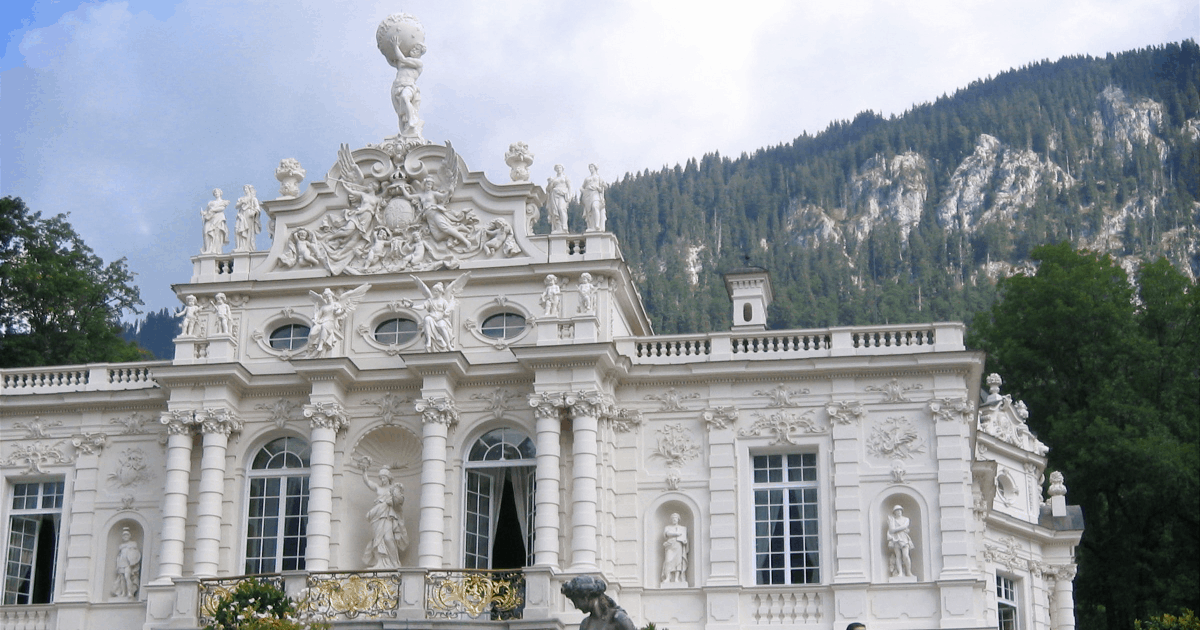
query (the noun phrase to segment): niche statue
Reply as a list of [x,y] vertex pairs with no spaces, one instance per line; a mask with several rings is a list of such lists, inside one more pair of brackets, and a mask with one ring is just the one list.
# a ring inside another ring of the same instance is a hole
[[661,578],[663,587],[688,587],[686,573],[688,562],[688,552],[689,544],[687,527],[680,524],[680,515],[674,512],[670,518],[670,524],[664,528],[664,558]]
[[142,556],[138,543],[132,539],[131,530],[127,527],[122,529],[121,537],[122,541],[118,547],[115,565],[115,580],[112,594],[115,599],[135,600],[140,586],[140,568]]
[[910,578],[914,576],[911,566],[911,551],[914,547],[914,543],[910,535],[910,519],[903,516],[903,509],[899,504],[893,507],[893,514],[888,517],[887,544],[891,553],[890,564],[890,575],[895,578]]
[[617,605],[613,599],[605,594],[607,584],[601,579],[590,576],[579,576],[563,584],[560,590],[581,612],[590,614],[580,623],[579,630],[636,630],[633,623],[624,609]]

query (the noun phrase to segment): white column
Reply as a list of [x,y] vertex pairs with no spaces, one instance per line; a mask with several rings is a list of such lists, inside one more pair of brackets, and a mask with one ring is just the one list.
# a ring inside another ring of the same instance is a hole
[[567,401],[572,415],[573,485],[572,507],[571,570],[597,570],[597,537],[598,433],[599,416],[606,410],[599,393],[594,392],[569,393]]
[[559,567],[559,506],[560,444],[561,422],[560,409],[562,402],[562,394],[532,394],[529,398],[530,405],[535,408],[536,420],[536,460],[535,477],[536,483],[534,529],[534,565]]
[[309,492],[305,568],[310,571],[329,571],[335,455],[335,444],[338,432],[348,425],[348,419],[343,407],[335,402],[307,404],[304,409],[304,414],[311,421]]
[[171,578],[182,577],[188,493],[189,489],[194,420],[193,411],[175,411],[165,412],[159,421],[167,427],[168,437],[162,517],[162,534],[159,573],[156,582],[162,584],[170,584]]
[[197,410],[197,417],[203,438],[203,448],[198,499],[196,545],[196,551],[193,574],[199,577],[215,577],[219,569],[221,513],[225,481],[226,453],[230,432],[241,429],[242,423],[225,408]]
[[1054,586],[1054,608],[1051,612],[1052,628],[1056,630],[1075,630],[1075,620],[1073,594],[1073,580],[1076,574],[1076,565],[1070,564],[1057,567]]
[[427,569],[442,569],[445,538],[445,500],[447,449],[447,438],[450,428],[458,422],[458,412],[452,399],[444,397],[419,398],[415,403],[415,409],[423,415],[423,441],[418,550],[418,566]]

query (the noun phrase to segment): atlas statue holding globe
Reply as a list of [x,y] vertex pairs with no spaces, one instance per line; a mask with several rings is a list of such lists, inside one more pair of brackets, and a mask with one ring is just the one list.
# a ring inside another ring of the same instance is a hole
[[402,13],[387,16],[380,24],[376,34],[377,45],[389,64],[396,69],[396,76],[391,89],[391,97],[399,120],[400,138],[407,142],[425,143],[422,134],[423,122],[420,117],[420,91],[416,83],[423,69],[423,62],[421,58],[426,51],[424,29],[416,17]]

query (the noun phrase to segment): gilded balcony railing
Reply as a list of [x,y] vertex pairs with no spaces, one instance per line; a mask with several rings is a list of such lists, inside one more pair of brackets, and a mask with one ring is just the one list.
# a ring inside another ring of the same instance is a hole
[[495,620],[506,620],[521,619],[525,603],[525,577],[522,571],[459,570],[430,570],[425,579],[425,610],[427,619],[442,619],[485,618]]
[[402,579],[400,573],[390,572],[359,571],[355,572],[326,572],[312,573],[307,576],[305,593],[299,598],[300,612],[314,618],[327,620],[365,618],[396,617],[399,608]]
[[199,585],[199,625],[203,627],[213,624],[218,605],[222,598],[228,596],[243,582],[254,579],[266,584],[272,585],[282,590],[284,586],[283,578],[278,575],[260,575],[258,576],[242,576],[227,578],[201,579]]

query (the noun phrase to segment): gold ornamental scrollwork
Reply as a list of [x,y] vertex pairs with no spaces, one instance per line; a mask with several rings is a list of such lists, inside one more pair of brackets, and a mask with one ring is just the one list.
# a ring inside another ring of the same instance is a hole
[[254,579],[264,584],[272,585],[282,591],[284,587],[283,577],[276,575],[260,575],[258,576],[245,576],[230,578],[202,579],[198,585],[199,593],[199,626],[204,627],[215,623],[215,617],[218,606],[223,598],[230,596],[235,589],[243,582]]
[[521,619],[524,606],[525,586],[524,574],[520,571],[454,570],[448,571],[430,571],[427,575],[425,585],[425,610],[427,619],[442,619],[477,618],[485,614],[495,620]]
[[331,573],[313,573],[308,576],[301,606],[303,613],[321,620],[390,617],[396,617],[399,606],[400,575],[390,572],[335,572]]

